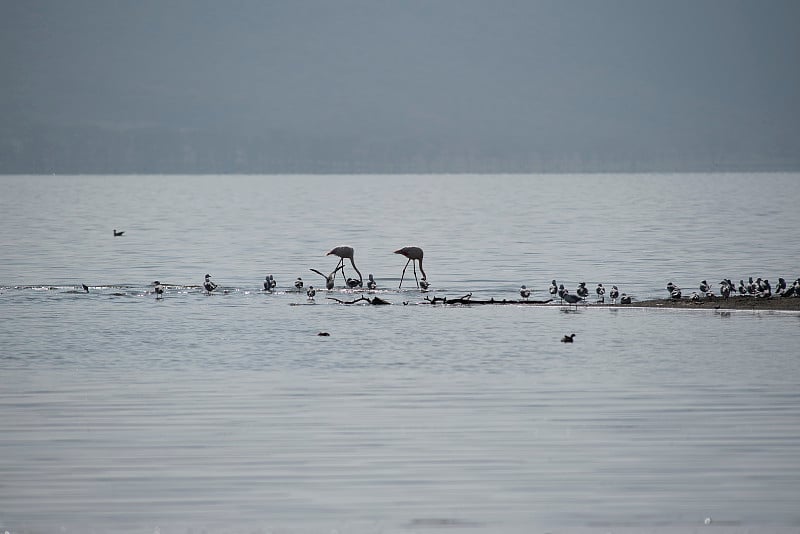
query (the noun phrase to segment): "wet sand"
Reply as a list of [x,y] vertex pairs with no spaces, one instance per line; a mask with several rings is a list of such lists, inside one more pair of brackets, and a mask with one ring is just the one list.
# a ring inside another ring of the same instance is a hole
[[800,311],[800,298],[793,297],[785,298],[776,296],[765,298],[760,298],[748,296],[737,296],[726,299],[720,298],[710,299],[704,298],[697,302],[693,302],[688,298],[676,299],[659,299],[640,301],[635,301],[629,305],[617,305],[622,306],[679,309],[717,309],[740,310],[764,310],[787,311]]

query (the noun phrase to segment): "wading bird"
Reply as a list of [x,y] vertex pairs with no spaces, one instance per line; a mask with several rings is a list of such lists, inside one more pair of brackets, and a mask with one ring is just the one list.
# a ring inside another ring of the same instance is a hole
[[349,259],[354,269],[358,274],[359,277],[357,286],[360,287],[363,283],[363,278],[360,272],[357,268],[354,262],[354,249],[349,246],[337,246],[325,255],[337,255],[340,259],[337,268],[334,272],[334,278],[339,266],[341,267],[343,275],[349,287],[357,287],[355,286],[350,286],[349,282],[344,273],[344,259]]
[[154,292],[156,296],[156,299],[159,299],[163,297],[164,289],[162,285],[161,285],[159,281],[155,281],[153,282],[154,288]]
[[304,285],[303,281],[301,277],[298,277],[294,284],[295,288],[298,290],[302,290],[302,289]]
[[375,290],[377,286],[376,282],[374,279],[373,274],[370,273],[368,276],[367,288],[370,290]]
[[314,289],[313,285],[310,285],[307,290],[307,296],[309,300],[314,300],[315,294],[316,294],[316,290]]
[[[409,263],[412,263],[412,266],[417,284],[417,288],[427,289],[428,285],[426,275],[422,266],[423,256],[423,251],[421,248],[413,246],[407,246],[393,252],[396,254],[400,254],[409,259],[408,260],[402,272],[399,287],[400,289],[402,287],[402,283],[405,272]],[[422,276],[422,285],[417,277],[416,268],[416,262],[418,262]]]

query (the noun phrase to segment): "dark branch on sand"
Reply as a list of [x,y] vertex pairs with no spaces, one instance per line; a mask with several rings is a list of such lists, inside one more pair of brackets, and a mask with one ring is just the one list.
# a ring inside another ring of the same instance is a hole
[[496,300],[492,298],[488,300],[472,300],[472,293],[469,293],[461,297],[448,299],[447,297],[432,297],[434,298],[425,297],[425,300],[431,304],[438,304],[487,305],[500,305],[504,304],[511,305],[540,304],[546,304],[552,301],[552,299],[542,301],[528,300]]
[[368,303],[372,305],[390,305],[391,303],[378,297],[373,297],[372,299],[363,296],[351,301],[345,301],[338,299],[334,297],[327,297],[328,299],[333,300],[341,304],[349,305],[358,303],[363,301]]

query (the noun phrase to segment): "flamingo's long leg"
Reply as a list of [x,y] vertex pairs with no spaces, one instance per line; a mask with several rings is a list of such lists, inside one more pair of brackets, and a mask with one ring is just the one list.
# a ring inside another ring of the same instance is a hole
[[416,261],[413,261],[412,263],[413,271],[414,273],[417,286],[418,290],[419,288],[419,281],[417,275],[415,265],[416,267]]
[[402,287],[402,283],[404,275],[406,271],[408,264],[413,260],[409,259],[406,264],[402,272],[399,287],[400,288]]

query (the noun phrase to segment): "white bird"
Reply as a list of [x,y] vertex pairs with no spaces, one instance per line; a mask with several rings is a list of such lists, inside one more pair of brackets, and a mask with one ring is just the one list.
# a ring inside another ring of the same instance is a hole
[[313,300],[315,296],[316,292],[316,291],[313,286],[314,285],[310,285],[307,290],[307,296],[309,300]]
[[302,290],[302,289],[304,285],[303,281],[301,277],[298,277],[294,284],[295,288],[298,290]]
[[552,280],[551,285],[549,288],[549,292],[551,296],[551,297],[555,297],[558,293],[558,287],[556,281],[557,280]]
[[333,273],[334,276],[340,265],[342,269],[343,276],[347,280],[344,274],[344,259],[349,259],[353,267],[359,276],[358,285],[360,287],[363,283],[363,278],[360,272],[354,262],[354,249],[349,246],[337,246],[325,255],[337,255],[340,259],[337,268]]
[[585,287],[585,282],[580,282],[578,287],[576,290],[577,295],[583,299],[584,298],[588,297],[589,292],[588,288]]
[[609,295],[612,300],[612,304],[616,304],[617,297],[618,299],[619,297],[619,291],[617,286],[613,285]]
[[605,288],[603,287],[602,283],[598,283],[598,285],[596,289],[596,293],[598,296],[598,302],[600,303],[604,303]]
[[522,285],[519,292],[521,297],[525,299],[526,300],[528,299],[531,293],[531,290],[526,287],[526,285]]
[[706,280],[702,280],[700,284],[699,289],[701,293],[707,293],[710,289],[710,287]]
[[[404,275],[409,263],[412,263],[412,266],[417,284],[418,288],[427,289],[428,285],[427,278],[422,266],[423,256],[423,251],[421,248],[413,246],[407,246],[393,252],[396,254],[400,254],[409,259],[408,260],[402,272],[399,288],[401,288]],[[416,263],[418,263],[422,274],[422,279],[423,283],[417,278],[416,267]]]

